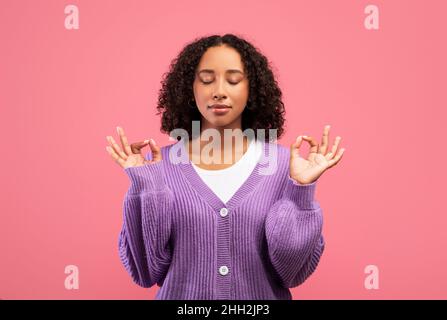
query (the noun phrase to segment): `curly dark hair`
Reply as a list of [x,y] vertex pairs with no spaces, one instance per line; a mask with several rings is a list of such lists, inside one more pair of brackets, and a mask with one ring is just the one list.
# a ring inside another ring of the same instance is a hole
[[225,44],[237,50],[241,56],[249,82],[249,96],[247,104],[242,114],[242,130],[249,128],[253,129],[257,138],[257,129],[266,129],[265,136],[266,141],[272,141],[276,137],[270,137],[269,129],[277,129],[276,139],[282,136],[283,132],[285,110],[281,92],[270,66],[268,59],[247,41],[233,34],[226,34],[223,36],[215,35],[199,38],[186,45],[176,58],[172,61],[168,72],[163,75],[162,86],[159,92],[157,111],[157,115],[162,114],[161,125],[161,132],[169,134],[172,130],[180,128],[186,130],[191,138],[192,134],[192,121],[201,119],[201,115],[197,107],[193,109],[189,107],[194,100],[193,84],[196,70],[202,56],[208,48]]

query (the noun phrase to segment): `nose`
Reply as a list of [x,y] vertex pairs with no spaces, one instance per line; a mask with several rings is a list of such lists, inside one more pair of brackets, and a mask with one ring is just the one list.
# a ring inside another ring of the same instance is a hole
[[218,84],[216,90],[213,95],[213,99],[221,100],[226,98],[227,97],[224,90],[223,85],[224,81],[220,80],[222,81],[217,81]]
[[226,98],[226,96],[222,94],[214,94],[213,99],[216,100],[222,100]]

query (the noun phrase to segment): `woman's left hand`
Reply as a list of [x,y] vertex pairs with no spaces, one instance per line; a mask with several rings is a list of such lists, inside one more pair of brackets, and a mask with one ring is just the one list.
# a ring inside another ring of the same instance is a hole
[[[335,143],[329,153],[328,151],[330,125],[324,128],[321,147],[313,137],[305,136],[299,136],[291,146],[290,153],[290,177],[300,184],[309,184],[315,181],[328,169],[336,165],[340,160],[344,152],[344,148],[338,150],[341,137],[337,136],[335,140]],[[303,140],[308,142],[310,146],[309,154],[307,159],[300,157],[299,152],[300,147]]]

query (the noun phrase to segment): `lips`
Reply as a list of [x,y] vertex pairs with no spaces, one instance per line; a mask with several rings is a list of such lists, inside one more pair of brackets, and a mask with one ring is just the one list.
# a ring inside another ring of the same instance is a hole
[[224,109],[231,108],[231,107],[224,104],[216,104],[209,106],[209,108],[216,109]]
[[217,116],[222,116],[230,112],[231,107],[223,104],[215,104],[208,107],[213,114]]

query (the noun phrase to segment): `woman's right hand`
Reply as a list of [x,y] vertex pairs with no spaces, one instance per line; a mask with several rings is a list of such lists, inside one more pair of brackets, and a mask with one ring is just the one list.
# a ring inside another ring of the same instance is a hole
[[[117,131],[122,145],[122,149],[115,141],[111,135],[106,137],[109,143],[106,149],[109,154],[118,165],[125,169],[129,167],[133,167],[142,166],[148,164],[152,164],[161,161],[162,159],[160,147],[158,147],[153,139],[146,140],[129,145],[126,137],[122,128],[117,127]],[[152,154],[152,160],[146,160],[144,156],[141,152],[141,149],[147,145],[150,146]]]

